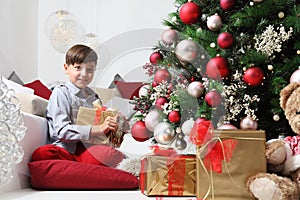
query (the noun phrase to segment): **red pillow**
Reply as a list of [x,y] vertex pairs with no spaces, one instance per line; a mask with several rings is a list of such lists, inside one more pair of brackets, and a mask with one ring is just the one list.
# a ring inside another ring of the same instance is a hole
[[115,84],[120,93],[123,98],[132,100],[134,96],[139,97],[139,89],[143,86],[143,82],[132,82],[118,81],[114,81]]
[[138,188],[139,182],[137,178],[133,175],[125,171],[119,170],[119,169],[85,163],[66,160],[44,160],[42,161],[37,161],[28,163],[29,169],[31,176],[31,183],[34,188],[45,189],[79,189],[83,190],[94,189],[134,189]]
[[30,88],[34,90],[34,94],[48,100],[49,99],[52,92],[52,91],[39,80],[35,80],[35,81],[22,85],[24,86]]

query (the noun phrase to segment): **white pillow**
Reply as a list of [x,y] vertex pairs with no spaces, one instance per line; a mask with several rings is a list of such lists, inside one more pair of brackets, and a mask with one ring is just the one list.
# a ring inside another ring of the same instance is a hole
[[26,87],[23,86],[19,84],[5,78],[6,77],[1,76],[0,78],[2,78],[2,81],[6,84],[9,89],[13,89],[15,92],[16,93],[21,93],[34,94],[34,90],[30,88]]
[[117,96],[114,96],[114,97],[105,103],[104,104],[107,108],[111,108],[115,109],[120,112],[128,119],[130,119],[135,112],[133,104],[129,103],[132,100],[122,98]]

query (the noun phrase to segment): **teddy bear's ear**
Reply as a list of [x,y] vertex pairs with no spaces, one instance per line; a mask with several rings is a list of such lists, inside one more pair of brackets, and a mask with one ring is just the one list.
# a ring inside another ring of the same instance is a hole
[[286,103],[288,99],[294,91],[295,90],[299,87],[300,87],[300,83],[293,82],[293,83],[288,84],[286,87],[281,90],[280,95],[280,105],[283,110],[285,110],[286,106]]

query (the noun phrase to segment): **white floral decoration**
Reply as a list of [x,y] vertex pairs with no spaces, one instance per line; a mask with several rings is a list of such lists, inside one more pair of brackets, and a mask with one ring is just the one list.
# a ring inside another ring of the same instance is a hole
[[291,26],[288,32],[285,31],[285,27],[281,25],[281,26],[276,28],[276,30],[275,30],[273,25],[269,25],[264,32],[260,35],[255,35],[254,38],[256,41],[254,45],[257,51],[260,51],[264,53],[269,56],[270,56],[275,52],[281,52],[282,50],[282,43],[290,38],[291,38],[293,30]]

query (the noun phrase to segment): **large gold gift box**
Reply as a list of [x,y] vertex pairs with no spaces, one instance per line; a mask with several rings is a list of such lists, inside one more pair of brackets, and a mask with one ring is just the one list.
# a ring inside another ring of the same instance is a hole
[[[77,115],[76,124],[79,125],[98,125],[102,123],[108,116],[116,116],[118,112],[110,111],[105,111],[104,109],[98,108],[92,108],[80,107]],[[109,134],[105,135],[101,135],[92,139],[89,141],[85,141],[83,142],[95,144],[112,145],[116,147],[120,146],[123,140],[123,136],[124,134],[122,128],[124,121],[120,120],[119,119],[118,124],[119,128],[117,132],[110,132]]]
[[[214,130],[214,142],[219,144],[219,151],[221,148],[221,154],[227,153],[231,154],[228,160],[224,159],[221,164],[222,171],[216,172],[211,169],[215,166],[205,163],[205,157],[203,154],[207,155],[207,148],[203,145],[197,147],[197,198],[203,199],[226,200],[254,199],[248,192],[246,188],[246,183],[249,177],[254,175],[259,172],[266,172],[265,141],[265,131],[247,130]],[[228,150],[228,144],[235,146],[230,150]],[[214,156],[214,159],[219,156]]]
[[189,156],[179,156],[171,157],[152,155],[148,155],[141,160],[140,184],[140,188],[141,192],[147,196],[196,196],[196,190],[195,186],[196,180],[196,164],[195,155]]

